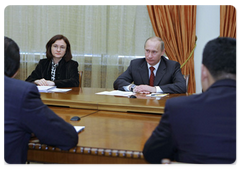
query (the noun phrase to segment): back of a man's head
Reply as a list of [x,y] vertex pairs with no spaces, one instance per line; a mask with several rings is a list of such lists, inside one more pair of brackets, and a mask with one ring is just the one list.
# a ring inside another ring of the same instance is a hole
[[20,64],[20,57],[19,48],[17,44],[11,39],[7,37],[4,37],[4,74],[9,77],[13,77],[16,72],[18,71]]
[[203,54],[202,64],[207,68],[212,76],[215,80],[220,79],[229,75],[236,75],[236,39],[232,38],[227,38],[223,37],[221,38],[217,38],[212,40],[207,43],[204,49]]

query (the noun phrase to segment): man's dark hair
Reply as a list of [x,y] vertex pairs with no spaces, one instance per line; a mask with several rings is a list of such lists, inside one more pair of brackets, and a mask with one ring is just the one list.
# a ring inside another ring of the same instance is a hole
[[11,39],[7,37],[4,37],[4,74],[9,77],[11,77],[18,71],[20,64],[20,57],[19,48],[17,44]]
[[202,64],[207,67],[207,68],[214,79],[217,79],[227,74],[231,74],[236,75],[236,39],[232,38],[222,37],[221,38],[217,38],[212,40],[207,43],[204,49],[203,54]]

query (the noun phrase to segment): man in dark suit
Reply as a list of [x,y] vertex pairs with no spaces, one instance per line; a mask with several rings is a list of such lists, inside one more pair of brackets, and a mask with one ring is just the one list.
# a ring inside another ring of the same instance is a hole
[[[152,37],[147,39],[144,46],[145,50],[145,58],[132,60],[127,70],[118,77],[115,81],[113,85],[115,90],[132,91],[138,93],[151,93],[155,92],[174,93],[186,93],[186,82],[181,72],[180,65],[178,62],[172,61],[167,59],[163,55],[165,52],[164,46],[164,42],[158,37]],[[134,84],[130,83],[134,82]]]
[[209,163],[213,164],[218,163],[233,163],[236,158],[236,40],[231,38],[216,38],[216,39],[209,41],[204,48],[201,72],[201,77],[202,87],[204,92],[201,94],[175,98],[167,100],[165,108],[165,112],[162,117],[159,124],[145,144],[143,151],[144,156],[147,161],[151,163],[160,163],[162,159],[166,158],[180,162],[191,163]]
[[5,37],[4,40],[4,87],[4,157],[6,162],[15,164],[26,163],[27,159],[28,143],[33,133],[39,139],[40,143],[42,143],[53,146],[58,147],[63,150],[68,150],[73,147],[78,143],[78,135],[76,131],[73,126],[66,122],[58,116],[44,104],[41,100],[40,95],[37,89],[36,85],[26,82],[12,78],[17,74],[18,68],[19,70],[20,58],[19,49],[17,45],[12,39]]

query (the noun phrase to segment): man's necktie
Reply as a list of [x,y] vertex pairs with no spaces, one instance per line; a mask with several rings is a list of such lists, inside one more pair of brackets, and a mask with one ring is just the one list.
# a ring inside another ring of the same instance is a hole
[[150,69],[151,71],[149,83],[150,86],[154,86],[154,72],[153,72],[155,68],[151,66]]

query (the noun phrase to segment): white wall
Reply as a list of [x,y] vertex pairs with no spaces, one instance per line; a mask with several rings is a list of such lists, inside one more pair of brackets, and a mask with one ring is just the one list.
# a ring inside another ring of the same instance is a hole
[[200,93],[202,92],[201,81],[201,72],[202,52],[205,45],[208,41],[217,37],[220,35],[220,6],[218,5],[207,5],[209,6],[202,5],[198,5],[197,7],[196,20],[196,34],[197,38],[198,38],[196,43],[197,45],[195,49],[194,56],[195,71],[196,85],[196,93]]

